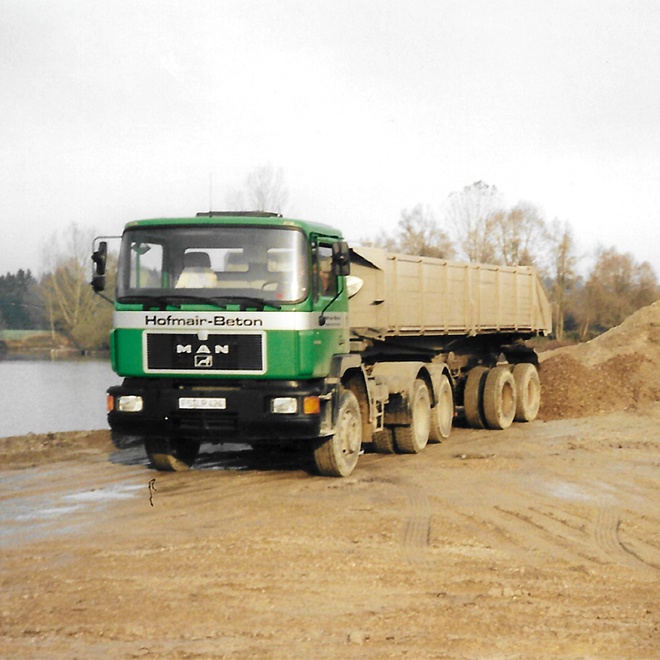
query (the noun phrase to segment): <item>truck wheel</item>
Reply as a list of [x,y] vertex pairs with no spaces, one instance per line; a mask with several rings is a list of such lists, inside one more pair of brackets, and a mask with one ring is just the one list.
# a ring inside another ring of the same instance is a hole
[[361,448],[362,438],[362,423],[359,403],[354,393],[349,390],[343,390],[340,397],[335,433],[331,437],[319,439],[314,448],[314,460],[319,473],[324,476],[345,477],[351,474],[357,463]]
[[386,427],[379,431],[373,432],[372,436],[373,440],[373,443],[377,453],[386,454],[395,454],[395,449],[394,434],[392,428]]
[[189,469],[195,461],[198,455],[201,443],[188,439],[161,437],[147,437],[145,440],[145,448],[152,467],[160,471],[184,471]]
[[528,363],[520,363],[515,366],[513,370],[513,375],[516,386],[517,399],[515,421],[526,422],[533,421],[537,416],[540,404],[541,394],[541,388],[539,376],[535,365]]
[[433,442],[440,442],[444,439],[448,438],[451,430],[454,414],[454,404],[452,387],[447,376],[443,374],[441,377],[436,397],[437,401],[435,406],[431,409],[431,427],[429,440]]
[[511,371],[507,367],[499,366],[491,369],[486,378],[483,396],[483,406],[484,414],[488,427],[492,429],[506,429],[512,424],[516,411],[516,385]]
[[431,416],[430,397],[427,385],[423,380],[417,379],[413,385],[410,405],[412,422],[409,426],[398,426],[394,428],[394,437],[397,450],[402,453],[418,453],[422,451],[428,442],[430,432]]
[[481,366],[476,366],[469,371],[466,381],[464,391],[464,408],[466,420],[469,427],[477,429],[482,429],[486,428],[486,423],[483,408],[483,394],[485,383],[489,370],[488,368]]

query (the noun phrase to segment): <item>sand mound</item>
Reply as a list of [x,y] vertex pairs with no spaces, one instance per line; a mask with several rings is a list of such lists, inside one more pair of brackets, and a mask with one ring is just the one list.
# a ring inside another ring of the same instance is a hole
[[539,417],[546,420],[589,416],[595,414],[628,409],[639,409],[660,399],[660,301],[638,311],[618,326],[587,343],[558,349],[540,354],[543,395]]

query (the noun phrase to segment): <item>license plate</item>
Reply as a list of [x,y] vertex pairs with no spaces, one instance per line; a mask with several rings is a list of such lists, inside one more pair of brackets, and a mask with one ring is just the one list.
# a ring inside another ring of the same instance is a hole
[[181,397],[179,400],[179,409],[192,410],[222,410],[226,409],[226,398],[208,397]]

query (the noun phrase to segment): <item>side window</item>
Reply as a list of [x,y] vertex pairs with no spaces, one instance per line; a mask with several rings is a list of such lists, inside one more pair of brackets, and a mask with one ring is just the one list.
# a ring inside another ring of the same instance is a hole
[[332,261],[332,247],[328,245],[319,245],[315,251],[314,260],[314,282],[315,300],[322,296],[329,297],[334,297],[337,292],[337,280],[333,270]]
[[161,288],[164,286],[163,270],[163,249],[162,245],[156,243],[142,242],[132,242],[130,250],[130,288]]

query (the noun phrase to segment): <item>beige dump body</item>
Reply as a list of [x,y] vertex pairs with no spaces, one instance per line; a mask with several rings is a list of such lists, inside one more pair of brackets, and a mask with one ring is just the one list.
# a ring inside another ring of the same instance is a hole
[[362,280],[362,286],[349,302],[350,325],[353,333],[361,337],[384,338],[389,336],[434,335],[471,335],[501,333],[548,334],[551,330],[551,308],[544,289],[535,271],[527,267],[510,267],[454,262],[431,258],[389,253],[382,249],[357,247],[352,249],[351,275]]

